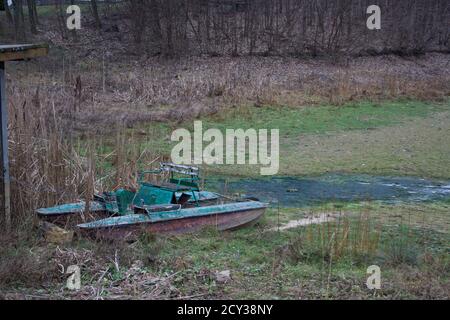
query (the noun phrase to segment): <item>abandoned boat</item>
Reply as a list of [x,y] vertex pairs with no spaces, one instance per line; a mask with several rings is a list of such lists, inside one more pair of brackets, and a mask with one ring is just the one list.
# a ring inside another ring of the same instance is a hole
[[[213,192],[199,190],[199,169],[195,167],[165,163],[161,163],[158,170],[145,171],[141,173],[139,181],[140,187],[136,192],[124,189],[120,189],[114,192],[108,192],[94,196],[94,200],[89,202],[89,210],[86,210],[86,203],[82,202],[62,205],[49,208],[37,209],[38,217],[61,224],[61,220],[67,223],[68,219],[76,217],[78,222],[85,222],[76,226],[80,233],[103,238],[132,238],[142,232],[178,234],[177,233],[193,232],[205,227],[211,226],[219,230],[226,230],[241,227],[255,222],[264,214],[267,204],[254,199],[232,199]],[[160,174],[169,172],[168,182],[158,183],[143,182],[143,177],[147,174]],[[86,217],[86,212],[92,216]]]

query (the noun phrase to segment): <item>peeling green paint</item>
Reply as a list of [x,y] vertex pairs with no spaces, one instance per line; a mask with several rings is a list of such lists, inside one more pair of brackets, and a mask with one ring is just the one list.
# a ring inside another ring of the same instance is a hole
[[196,217],[200,217],[210,215],[215,215],[226,214],[234,212],[253,210],[266,208],[268,204],[257,201],[247,201],[245,202],[239,202],[224,204],[201,207],[187,208],[174,211],[166,211],[147,214],[132,214],[121,216],[108,218],[82,224],[78,225],[79,228],[84,229],[107,228],[128,225],[133,225],[145,223],[153,223],[163,221]]

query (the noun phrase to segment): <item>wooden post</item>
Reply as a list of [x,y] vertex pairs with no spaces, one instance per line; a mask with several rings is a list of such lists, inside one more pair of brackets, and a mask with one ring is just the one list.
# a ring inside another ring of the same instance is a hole
[[5,226],[7,231],[9,231],[11,227],[11,220],[10,197],[10,178],[9,171],[8,148],[8,132],[7,128],[8,122],[8,111],[6,101],[6,90],[5,63],[2,61],[0,61],[0,123],[1,121],[0,140],[1,163],[2,181],[2,207],[4,211]]
[[5,227],[6,231],[11,231],[11,200],[10,179],[8,150],[8,111],[6,95],[6,84],[5,61],[15,61],[26,60],[47,55],[48,51],[48,45],[38,45],[26,44],[24,45],[0,45],[0,123],[1,127],[0,134],[0,162],[1,180],[0,189],[2,215],[5,222]]

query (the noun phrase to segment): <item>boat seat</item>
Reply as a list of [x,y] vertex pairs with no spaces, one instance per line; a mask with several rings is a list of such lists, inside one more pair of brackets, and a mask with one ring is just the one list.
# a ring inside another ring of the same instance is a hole
[[191,195],[186,193],[182,193],[180,197],[179,196],[177,203],[181,205],[182,205],[186,204],[188,200],[193,196]]
[[156,184],[154,185],[160,187],[176,192],[183,191],[190,191],[193,189],[190,187],[181,185],[173,183],[167,182],[162,182],[164,183]]

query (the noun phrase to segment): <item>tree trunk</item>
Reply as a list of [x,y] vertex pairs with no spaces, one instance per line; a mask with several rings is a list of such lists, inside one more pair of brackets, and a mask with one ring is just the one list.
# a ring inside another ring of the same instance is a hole
[[55,9],[59,29],[62,39],[66,40],[67,39],[66,32],[67,28],[66,27],[65,17],[63,12],[61,0],[59,0],[55,2],[56,11]]
[[12,25],[14,23],[12,14],[8,5],[7,0],[5,2],[5,9],[6,15],[8,22]]
[[36,25],[39,25],[39,21],[37,11],[36,0],[33,0],[32,3],[32,9],[34,18]]
[[33,0],[27,0],[28,13],[30,25],[30,30],[33,34],[37,34],[37,30],[35,16],[33,5],[35,1]]
[[91,4],[92,10],[96,25],[97,29],[100,29],[102,25],[101,22],[98,12],[98,9],[96,0],[90,0]]
[[25,38],[24,20],[23,9],[23,5],[22,0],[12,0],[12,2],[14,10],[14,19],[15,35],[17,40],[24,40]]

